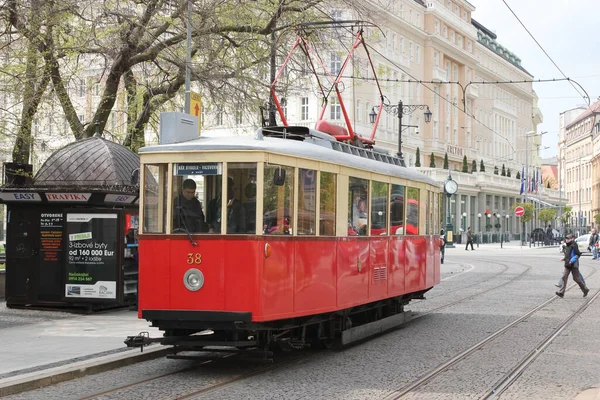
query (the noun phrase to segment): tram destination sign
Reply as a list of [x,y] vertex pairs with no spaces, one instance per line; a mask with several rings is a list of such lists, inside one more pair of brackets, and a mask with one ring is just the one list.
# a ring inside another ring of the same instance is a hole
[[222,175],[222,163],[180,163],[176,165],[176,175],[180,176],[193,175]]

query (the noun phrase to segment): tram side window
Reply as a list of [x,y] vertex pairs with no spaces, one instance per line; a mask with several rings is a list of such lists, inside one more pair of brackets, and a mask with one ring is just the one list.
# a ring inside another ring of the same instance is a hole
[[407,193],[406,216],[406,235],[419,235],[419,203],[420,189],[408,187],[406,191]]
[[426,191],[426,199],[427,197],[426,204],[426,214],[425,219],[426,217],[425,230],[425,234],[427,235],[431,233],[430,230],[430,225],[431,221],[430,217],[431,207],[432,205],[430,201],[431,200],[429,191]]
[[229,163],[228,167],[227,214],[227,234],[255,234],[256,230],[256,187],[257,163]]
[[320,174],[320,190],[319,194],[320,210],[320,235],[327,236],[336,236],[336,206],[337,184],[337,177],[334,173],[322,172]]
[[379,182],[373,181],[371,191],[372,200],[371,207],[371,235],[387,235],[387,212],[388,208],[387,204],[388,194],[388,184]]
[[294,181],[294,168],[290,167],[270,164],[266,164],[264,172],[264,188],[263,195],[264,199],[263,210],[263,234],[283,235],[292,234],[294,229],[292,219],[293,215]]
[[164,233],[166,225],[167,179],[167,164],[161,164],[159,165],[145,165],[144,170],[144,193],[143,216],[144,225],[143,230],[144,233]]
[[401,185],[393,184],[391,189],[390,204],[390,222],[391,228],[390,230],[391,234],[400,235],[405,235],[405,223],[404,218],[405,214],[404,209],[405,187]]
[[348,232],[349,237],[358,235],[363,236],[367,236],[368,218],[368,185],[369,181],[367,180],[354,177],[350,177],[349,182],[348,202],[349,206],[348,211],[349,212],[348,219],[349,223]]
[[315,170],[299,169],[298,196],[298,218],[297,231],[298,235],[316,235],[316,178],[317,174]]

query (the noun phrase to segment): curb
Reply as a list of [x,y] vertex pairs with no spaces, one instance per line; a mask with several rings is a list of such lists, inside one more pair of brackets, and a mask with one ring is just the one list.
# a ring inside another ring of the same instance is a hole
[[42,371],[33,372],[4,379],[0,381],[0,397],[17,394],[23,392],[33,390],[89,375],[96,374],[129,365],[162,357],[172,352],[172,347],[161,346],[153,349],[147,349],[142,352],[128,352],[108,355],[63,366],[52,368]]

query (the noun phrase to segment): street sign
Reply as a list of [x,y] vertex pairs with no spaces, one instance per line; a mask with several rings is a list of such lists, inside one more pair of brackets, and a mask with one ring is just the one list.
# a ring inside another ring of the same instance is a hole
[[518,217],[520,217],[524,215],[524,211],[525,211],[523,207],[521,206],[517,206],[515,209],[515,215]]
[[201,97],[200,93],[190,92],[190,111],[189,109],[190,114],[195,116],[198,117],[198,135],[200,135],[201,125]]

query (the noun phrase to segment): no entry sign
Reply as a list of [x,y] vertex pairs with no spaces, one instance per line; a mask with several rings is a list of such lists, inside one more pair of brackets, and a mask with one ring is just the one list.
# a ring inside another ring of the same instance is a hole
[[520,217],[524,215],[524,211],[525,211],[523,207],[521,206],[519,206],[515,208],[515,215],[518,217]]

